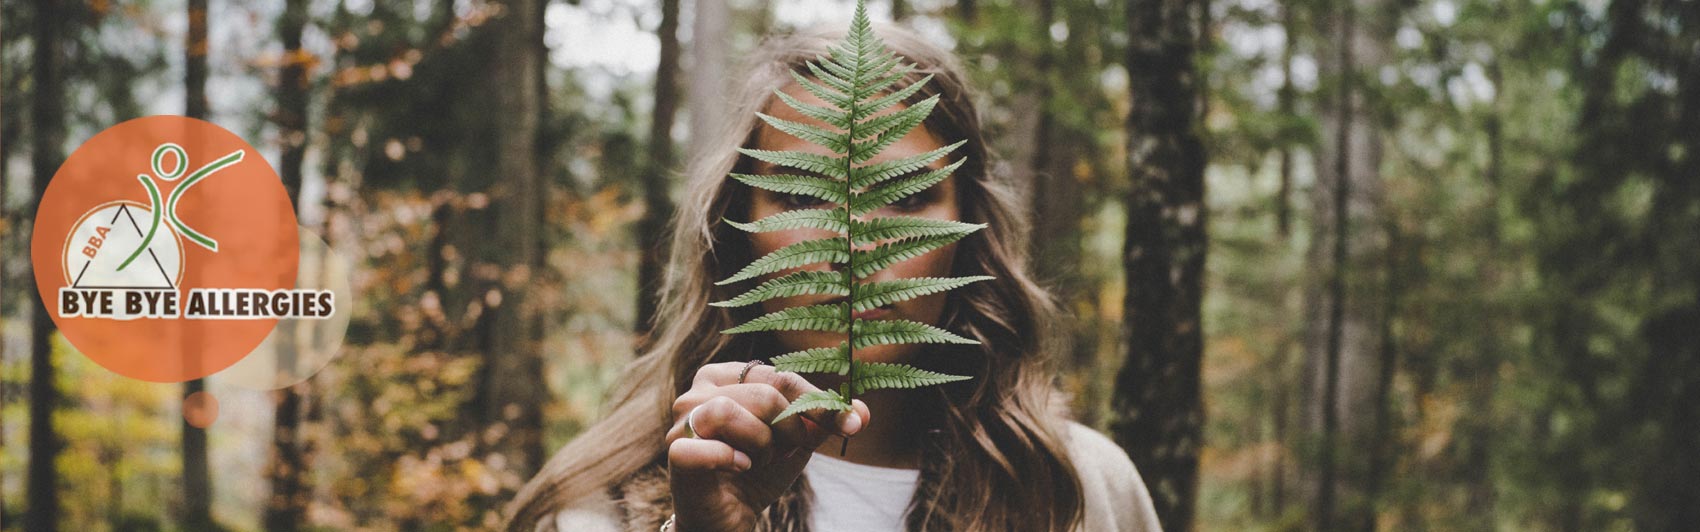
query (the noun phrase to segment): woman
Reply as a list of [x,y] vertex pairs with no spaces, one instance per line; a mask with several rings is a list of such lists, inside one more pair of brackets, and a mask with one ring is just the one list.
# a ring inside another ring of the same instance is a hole
[[960,68],[952,56],[902,29],[881,28],[887,47],[917,66],[903,87],[931,73],[935,76],[910,102],[940,94],[940,102],[925,122],[870,162],[920,153],[959,141],[966,143],[934,168],[967,157],[948,180],[872,215],[920,216],[988,224],[987,228],[953,244],[876,273],[872,279],[988,275],[995,279],[869,311],[866,319],[899,318],[929,323],[977,340],[980,345],[894,345],[857,350],[858,360],[904,363],[973,379],[917,390],[879,390],[860,395],[850,413],[812,412],[768,425],[791,398],[811,390],[836,387],[838,376],[778,373],[758,361],[781,353],[835,344],[843,338],[826,332],[801,332],[725,335],[718,332],[766,312],[831,299],[802,295],[741,309],[710,307],[753,285],[713,285],[768,251],[822,235],[810,230],[744,234],[721,220],[755,220],[783,210],[817,207],[818,200],[751,188],[726,177],[730,173],[774,174],[783,170],[738,154],[735,147],[826,152],[757,121],[756,112],[819,125],[772,96],[775,89],[819,106],[789,75],[842,38],[840,31],[819,30],[772,38],[760,47],[743,86],[727,100],[725,130],[706,135],[707,155],[689,166],[688,192],[677,215],[669,272],[653,334],[611,400],[612,412],[556,454],[521,492],[511,508],[510,530],[611,531],[889,530],[1158,531],[1148,492],[1125,453],[1103,436],[1065,418],[1055,406],[1051,366],[1056,308],[1025,270],[1026,217],[1004,176],[989,170],[986,144]]

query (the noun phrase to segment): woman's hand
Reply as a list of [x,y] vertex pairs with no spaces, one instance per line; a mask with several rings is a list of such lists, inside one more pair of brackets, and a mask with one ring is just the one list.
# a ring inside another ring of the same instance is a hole
[[[682,532],[747,532],[754,529],[757,517],[795,482],[816,447],[833,435],[851,436],[862,429],[870,417],[867,406],[858,399],[850,412],[808,411],[769,425],[797,396],[819,389],[795,373],[780,373],[765,365],[751,366],[742,384],[738,380],[747,363],[731,362],[706,365],[697,372],[691,389],[673,403],[674,424],[667,434],[671,489],[675,510],[675,530]],[[688,437],[687,418],[694,409],[695,438]]]

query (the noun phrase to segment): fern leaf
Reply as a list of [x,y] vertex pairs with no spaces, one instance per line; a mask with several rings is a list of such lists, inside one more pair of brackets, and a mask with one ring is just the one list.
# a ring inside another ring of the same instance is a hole
[[788,269],[823,262],[840,263],[849,261],[849,250],[846,241],[841,238],[825,238],[795,243],[775,251],[756,260],[731,277],[716,283],[718,285],[725,285]]
[[889,107],[905,100],[920,90],[934,77],[931,73],[916,82],[902,89],[890,93],[857,106],[855,114],[849,115],[851,119],[859,122]]
[[855,290],[856,297],[853,302],[852,311],[858,312],[875,308],[885,305],[958,288],[975,282],[994,279],[989,276],[973,276],[950,278],[910,278],[861,284]]
[[882,132],[874,139],[863,142],[850,142],[850,152],[854,163],[859,164],[865,162],[881,151],[909,133],[913,129],[921,124],[926,117],[926,113],[916,111],[930,111],[937,100],[936,96],[888,116],[894,116],[899,117],[890,124],[880,124],[888,129]]
[[784,91],[779,91],[775,93],[785,104],[804,115],[821,121],[840,129],[850,129],[850,121],[846,112],[833,108],[806,103],[799,100]]
[[865,320],[857,319],[852,327],[854,342],[851,348],[858,349],[876,345],[925,343],[930,344],[978,344],[979,342],[959,336],[934,326],[906,320]]
[[850,291],[845,284],[845,275],[841,272],[823,272],[801,271],[765,282],[757,287],[726,301],[709,303],[717,307],[741,307],[772,299],[805,295],[825,295],[848,296]]
[[835,152],[844,151],[849,144],[846,134],[830,131],[820,127],[774,117],[758,112],[757,117],[776,129],[805,141],[825,147]]
[[843,332],[849,329],[845,302],[836,304],[818,305],[788,308],[761,316],[736,327],[724,330],[722,334],[735,334],[753,332],[782,330],[799,331],[808,330],[834,332]]
[[798,209],[778,213],[750,223],[743,223],[727,220],[726,223],[746,232],[758,233],[805,228],[821,229],[838,233],[848,232],[847,215],[843,210],[831,209]]
[[870,57],[867,61],[867,69],[868,75],[864,76],[863,81],[867,80],[877,76],[884,76],[890,74],[895,69],[900,69],[904,66],[901,62],[901,57],[889,50],[878,50],[870,52]]
[[853,215],[859,216],[878,209],[898,200],[926,189],[949,177],[966,159],[961,159],[951,165],[924,173],[920,175],[892,182],[857,195],[851,199],[851,210]]
[[866,99],[886,91],[913,71],[913,65],[901,65],[888,73],[880,74],[885,77],[875,79],[853,94],[858,101]]
[[884,389],[909,389],[966,380],[971,377],[952,375],[924,370],[901,364],[867,363],[856,361],[855,366],[855,377],[852,383],[853,392],[859,394],[869,390]]
[[793,70],[791,75],[796,82],[806,90],[826,102],[840,109],[849,110],[853,101],[848,94],[835,91]]
[[973,224],[948,220],[903,216],[873,218],[865,221],[857,220],[850,224],[850,231],[854,236],[853,243],[857,245],[875,243],[886,240],[926,236],[933,236],[955,234],[970,234],[987,226],[983,224]]
[[865,166],[857,168],[851,181],[851,188],[856,189],[872,186],[894,177],[919,170],[948,154],[966,142],[965,140],[924,153]]
[[837,347],[816,348],[775,356],[771,360],[775,370],[799,373],[832,373],[843,374],[849,370],[848,343],[841,342]]
[[[859,0],[847,37],[789,74],[802,88],[826,104],[807,103],[783,91],[775,91],[780,100],[812,121],[800,122],[757,113],[771,127],[822,148],[831,155],[791,151],[740,149],[741,154],[770,164],[820,176],[732,174],[734,178],[750,186],[784,194],[807,195],[833,204],[832,208],[787,211],[748,223],[725,221],[731,226],[754,233],[799,229],[820,229],[840,236],[796,243],[758,258],[718,285],[730,284],[822,262],[848,263],[846,271],[795,271],[763,283],[715,306],[736,307],[802,295],[849,296],[831,304],[786,308],[723,331],[730,334],[757,331],[816,330],[846,333],[849,339],[833,347],[809,349],[773,357],[773,364],[781,371],[849,374],[849,379],[836,391],[816,391],[797,398],[774,422],[810,410],[847,411],[855,394],[877,389],[927,386],[968,379],[898,364],[855,362],[855,349],[892,344],[972,344],[979,343],[931,325],[906,320],[853,320],[851,313],[954,289],[991,277],[917,278],[861,283],[857,281],[894,264],[946,246],[985,227],[981,224],[903,216],[857,219],[937,184],[966,162],[966,157],[933,170],[930,166],[963,145],[964,141],[920,154],[872,164],[866,163],[921,125],[936,108],[942,96],[936,95],[891,111],[919,93],[932,75],[899,87],[917,68],[887,48],[874,32],[863,0]],[[877,243],[872,249],[853,249]]]
[[[872,118],[858,124],[856,128],[856,140],[860,140],[883,135],[890,131],[897,130],[896,137],[900,138],[922,122],[935,106],[940,96],[934,95],[911,106],[898,111]],[[914,124],[898,128],[912,119]],[[919,115],[918,119],[912,115]]]
[[817,55],[815,59],[816,63],[835,76],[853,85],[860,80],[855,71],[855,58],[841,52],[835,47],[829,47],[830,58]]
[[842,183],[816,177],[784,174],[769,175],[731,174],[733,178],[747,185],[784,194],[800,194],[818,198],[826,202],[841,203],[846,201]]
[[850,262],[853,266],[853,275],[857,278],[864,278],[895,263],[910,259],[950,244],[962,238],[968,233],[953,233],[951,234],[924,236],[902,239],[879,246],[871,250],[858,250],[853,252]]
[[850,81],[838,77],[832,74],[821,67],[815,62],[808,62],[807,67],[816,79],[827,87],[846,95],[854,95],[853,86]]
[[776,423],[789,417],[809,410],[848,411],[852,409],[851,403],[837,392],[830,390],[819,390],[800,395],[771,422]]
[[846,178],[842,162],[832,157],[816,154],[791,151],[779,151],[743,148],[737,148],[740,153],[777,166],[788,167],[824,175],[831,178],[841,180]]

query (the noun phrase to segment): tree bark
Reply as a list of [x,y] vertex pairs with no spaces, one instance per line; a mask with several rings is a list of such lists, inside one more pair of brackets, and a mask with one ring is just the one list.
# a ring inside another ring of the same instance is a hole
[[[24,525],[28,532],[49,532],[57,529],[59,510],[57,492],[58,474],[55,463],[60,447],[53,420],[54,412],[60,401],[56,387],[51,342],[54,326],[39,291],[31,290],[34,305],[31,320],[31,372],[29,390],[29,460],[27,478],[28,513]],[[64,159],[65,126],[63,52],[66,15],[62,0],[36,0],[33,40],[33,90],[31,98],[32,174],[34,191],[38,206],[52,176]]]
[[[501,117],[495,133],[492,169],[490,231],[478,236],[489,243],[472,247],[474,263],[494,266],[498,277],[485,280],[484,289],[475,295],[486,307],[470,334],[485,363],[470,412],[482,423],[481,435],[489,454],[503,456],[504,469],[524,480],[539,468],[543,456],[542,409],[549,397],[543,380],[541,314],[537,300],[528,297],[529,284],[542,265],[542,187],[537,161],[539,122],[543,99],[536,76],[540,74],[542,27],[538,19],[538,0],[512,0],[506,3],[502,15],[489,23],[495,57],[490,66],[488,94],[492,94],[492,117]],[[503,500],[519,486],[503,486]],[[465,176],[480,181],[486,176]]]
[[[267,531],[276,532],[299,530],[304,525],[311,489],[308,483],[308,457],[303,448],[302,416],[310,384],[304,382],[273,391],[274,415],[272,446],[266,473],[271,489],[262,520]],[[303,31],[307,21],[306,0],[288,0],[277,24],[277,31],[285,50],[277,90],[278,106],[273,118],[277,125],[282,145],[279,164],[280,175],[288,195],[296,204],[297,213],[301,208],[302,171],[307,142],[309,84],[301,44]],[[294,371],[297,362],[292,338],[279,343],[279,371]]]
[[1376,514],[1374,504],[1384,492],[1388,477],[1395,463],[1396,456],[1392,396],[1393,381],[1397,374],[1399,359],[1399,346],[1394,333],[1394,318],[1399,310],[1399,290],[1402,237],[1396,220],[1385,221],[1386,247],[1382,289],[1384,304],[1380,317],[1380,340],[1378,368],[1374,391],[1372,426],[1365,438],[1368,461],[1364,482],[1365,503],[1357,508],[1354,517],[1355,528],[1368,532],[1376,531]]
[[1316,213],[1315,235],[1308,261],[1327,274],[1307,287],[1311,313],[1306,342],[1306,429],[1318,444],[1310,497],[1313,529],[1330,530],[1367,521],[1371,509],[1366,482],[1374,436],[1374,414],[1383,348],[1384,284],[1377,282],[1384,258],[1381,232],[1354,230],[1354,226],[1375,226],[1380,214],[1381,126],[1361,77],[1383,62],[1385,46],[1382,37],[1391,32],[1379,10],[1384,6],[1376,0],[1334,0],[1322,32],[1333,37],[1325,44],[1321,64],[1323,78],[1334,85],[1318,107],[1326,138],[1318,153],[1317,184],[1311,196]]
[[726,104],[723,100],[728,84],[730,14],[726,0],[696,0],[694,4],[694,17],[692,23],[692,43],[688,76],[691,89],[687,95],[689,128],[691,137],[689,153],[690,160],[698,160],[706,145],[702,140],[718,132],[715,121],[721,119],[720,110]]
[[1036,271],[1042,279],[1057,283],[1060,299],[1068,301],[1078,287],[1079,268],[1068,267],[1071,258],[1079,256],[1080,246],[1078,229],[1081,197],[1080,190],[1072,175],[1073,142],[1057,142],[1055,137],[1062,133],[1051,104],[1056,68],[1056,47],[1050,36],[1050,28],[1055,18],[1055,0],[1031,0],[1038,15],[1034,36],[1038,43],[1032,71],[1032,93],[1028,107],[1034,114],[1029,142],[1018,142],[1023,146],[1012,146],[1011,150],[1025,150],[1028,156],[1025,170],[1030,174],[1033,224],[1032,249]]
[[[181,423],[183,511],[182,524],[190,530],[211,530],[213,525],[210,507],[212,494],[206,433],[204,429],[191,426],[185,418]],[[208,116],[208,102],[205,89],[208,74],[207,55],[209,46],[207,23],[208,0],[189,0],[187,6],[189,24],[185,46],[185,89],[186,93],[185,116],[205,120]],[[194,379],[184,383],[182,396],[186,398],[205,389],[204,379]]]
[[667,256],[668,222],[674,209],[669,193],[667,175],[675,170],[676,160],[671,131],[676,119],[679,91],[677,83],[681,51],[677,33],[679,24],[679,0],[662,0],[662,17],[657,32],[661,44],[654,90],[654,102],[649,134],[647,166],[641,173],[645,211],[638,225],[638,242],[641,247],[635,324],[637,332],[645,335],[652,327]]
[[1293,187],[1293,148],[1298,139],[1293,123],[1297,121],[1296,106],[1296,88],[1293,81],[1293,60],[1296,41],[1297,24],[1294,3],[1290,2],[1281,6],[1281,23],[1285,38],[1282,50],[1281,63],[1283,82],[1277,93],[1278,103],[1278,114],[1283,125],[1279,133],[1279,186],[1276,198],[1276,210],[1278,234],[1284,239],[1291,235],[1292,216],[1291,199]]
[[1198,462],[1202,428],[1201,381],[1202,334],[1200,309],[1206,248],[1204,188],[1205,153],[1200,137],[1198,73],[1192,59],[1198,42],[1195,3],[1182,0],[1131,0],[1127,3],[1129,44],[1125,59],[1130,81],[1132,107],[1127,122],[1127,147],[1131,186],[1126,201],[1128,215],[1123,255],[1127,289],[1123,330],[1127,341],[1126,363],[1117,374],[1110,425],[1115,440],[1128,451],[1150,487],[1159,519],[1167,531],[1191,529],[1198,483]]

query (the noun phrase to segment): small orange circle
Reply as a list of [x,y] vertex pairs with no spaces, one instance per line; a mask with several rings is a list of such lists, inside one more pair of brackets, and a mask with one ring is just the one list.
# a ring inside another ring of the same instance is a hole
[[294,289],[299,259],[298,227],[293,205],[276,172],[253,146],[228,130],[203,120],[164,115],[133,119],[101,131],[75,150],[53,176],[39,205],[30,245],[36,283],[51,317],[67,341],[98,364],[121,375],[153,382],[181,382],[206,376],[230,366],[259,346],[279,321],[264,312],[189,312],[195,302],[223,311],[247,303],[252,309],[251,292]]
[[185,420],[191,426],[204,429],[208,427],[216,421],[219,413],[219,403],[215,397],[209,393],[200,390],[183,398],[182,413]]

